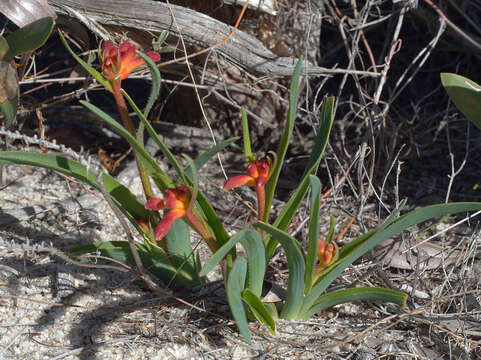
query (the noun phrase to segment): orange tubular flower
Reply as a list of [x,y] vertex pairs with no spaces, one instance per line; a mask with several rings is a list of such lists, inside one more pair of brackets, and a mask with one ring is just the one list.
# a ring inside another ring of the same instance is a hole
[[154,235],[156,240],[161,240],[166,236],[175,220],[185,217],[185,218],[192,228],[199,233],[213,252],[215,252],[218,248],[210,232],[205,225],[194,213],[192,209],[192,201],[190,192],[185,186],[180,186],[174,189],[167,189],[165,192],[166,198],[150,198],[147,202],[145,206],[148,209],[157,211],[167,209],[171,210],[166,214],[155,228]]
[[[102,43],[102,49],[100,57],[103,75],[109,80],[122,80],[128,77],[133,70],[140,66],[145,65],[145,61],[136,53],[137,49],[136,46],[127,41],[123,43],[118,47],[110,40]],[[160,55],[156,52],[153,51],[145,53],[155,62],[160,61]]]
[[336,251],[336,249],[334,243],[329,243],[326,247],[325,240],[321,238],[320,237],[318,244],[318,248],[317,255],[319,262],[322,267],[325,267],[329,265],[332,261],[335,255]]
[[265,186],[272,172],[271,168],[272,162],[270,158],[267,160],[260,160],[250,163],[247,168],[247,175],[241,175],[232,177],[227,179],[224,185],[224,190],[229,190],[239,186],[246,185],[257,188],[256,189],[258,204],[258,218],[260,221],[264,221],[265,203]]
[[161,240],[167,234],[175,220],[186,216],[189,199],[189,194],[185,188],[181,186],[175,189],[167,189],[165,192],[167,198],[152,198],[148,200],[145,206],[147,209],[159,211],[159,210],[170,209],[170,210],[163,218],[156,227],[154,232],[156,240]]

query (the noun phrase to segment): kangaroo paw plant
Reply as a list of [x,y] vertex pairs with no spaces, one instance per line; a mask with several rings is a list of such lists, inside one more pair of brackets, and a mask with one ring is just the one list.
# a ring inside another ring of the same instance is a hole
[[[277,316],[286,319],[307,319],[321,310],[341,303],[355,301],[372,301],[391,302],[404,307],[408,295],[397,290],[374,287],[347,287],[329,292],[329,286],[355,261],[379,243],[420,222],[452,213],[481,210],[481,203],[454,203],[429,206],[401,215],[405,202],[389,216],[383,224],[340,248],[333,240],[334,220],[326,238],[321,238],[319,229],[321,186],[316,174],[329,137],[333,120],[334,97],[326,97],[322,104],[315,142],[306,168],[294,192],[276,217],[271,217],[271,206],[294,126],[298,101],[302,58],[298,62],[292,78],[287,119],[282,138],[276,151],[269,152],[265,158],[252,155],[246,112],[242,109],[242,120],[246,173],[228,178],[224,186],[225,192],[243,185],[254,187],[257,195],[257,221],[230,236],[198,184],[198,173],[206,162],[237,138],[227,139],[194,159],[185,156],[184,167],[163,142],[147,119],[150,110],[159,93],[160,75],[155,63],[160,56],[153,52],[143,54],[128,42],[117,46],[111,41],[104,42],[99,49],[100,71],[89,65],[73,52],[62,36],[62,41],[75,58],[114,98],[117,105],[120,122],[90,102],[81,101],[82,105],[93,112],[125,138],[132,148],[144,192],[143,197],[138,197],[107,173],[93,171],[84,164],[58,155],[22,152],[0,152],[0,163],[34,165],[54,170],[75,178],[98,190],[106,190],[115,205],[137,230],[139,239],[134,248],[137,252],[144,268],[170,287],[194,287],[205,282],[206,276],[218,263],[222,264],[227,296],[232,314],[242,335],[250,342],[248,320],[256,319],[274,333],[276,329],[275,320]],[[279,244],[286,256],[289,273],[286,296],[277,304],[264,302],[263,287],[267,266]],[[95,253],[136,267],[132,250],[127,241],[105,241],[71,249],[71,255]],[[147,66],[152,76],[151,94],[144,109],[140,109],[120,85],[139,66]],[[310,189],[309,206],[310,212],[307,250],[286,231]],[[144,148],[143,139],[145,130],[152,137],[166,160],[176,171],[176,178],[170,178]],[[190,228],[204,240],[212,254],[203,264],[192,245]],[[238,256],[235,249],[238,243],[244,247],[246,256]],[[140,121],[136,129],[131,118],[132,111]]]

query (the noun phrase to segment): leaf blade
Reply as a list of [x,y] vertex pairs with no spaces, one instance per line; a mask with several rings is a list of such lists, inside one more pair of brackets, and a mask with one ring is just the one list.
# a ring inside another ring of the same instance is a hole
[[259,323],[263,324],[269,331],[273,335],[275,335],[276,329],[276,325],[274,320],[270,312],[262,302],[258,296],[248,288],[242,292],[242,299],[246,302],[250,309],[252,313]]
[[475,82],[465,77],[451,73],[441,73],[441,81],[444,88],[445,88],[451,99],[456,106],[466,117],[470,121],[481,130],[481,86]]
[[298,315],[303,303],[305,283],[305,262],[302,250],[296,240],[286,233],[268,224],[257,222],[254,226],[265,231],[277,239],[284,249],[288,262],[289,277],[288,282],[287,297],[281,313],[281,317],[288,320],[297,318]]
[[242,291],[244,290],[247,267],[246,259],[240,258],[235,261],[227,279],[226,290],[230,309],[240,333],[249,343],[251,342],[250,329],[249,331],[246,312],[242,300]]
[[468,211],[474,211],[481,210],[481,202],[473,202],[471,203],[452,203],[427,206],[410,212],[393,221],[386,227],[381,226],[381,230],[374,230],[367,234],[362,236],[362,241],[357,243],[355,247],[349,247],[349,251],[340,251],[339,259],[322,275],[317,283],[305,298],[303,308],[303,312],[307,311],[311,307],[322,292],[351,264],[372,248],[386,239],[395,235],[412,226],[433,218],[440,217],[445,215]]
[[303,319],[307,319],[319,311],[320,311],[338,304],[349,302],[368,301],[391,302],[403,307],[406,306],[408,295],[402,292],[390,289],[375,287],[353,287],[355,288],[350,288],[333,291],[319,297],[312,307],[306,312],[302,316]]

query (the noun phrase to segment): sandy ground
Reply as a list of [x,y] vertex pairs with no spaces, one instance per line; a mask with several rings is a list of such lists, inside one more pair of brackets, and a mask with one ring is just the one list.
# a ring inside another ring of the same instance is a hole
[[[193,305],[182,304],[174,298],[160,300],[134,284],[134,277],[120,271],[84,268],[68,263],[48,250],[52,248],[64,250],[72,246],[102,240],[124,240],[120,226],[105,202],[85,192],[78,184],[72,184],[64,178],[45,170],[23,167],[7,166],[7,180],[11,181],[26,172],[20,179],[0,192],[1,210],[5,213],[39,204],[50,209],[24,220],[0,226],[0,357],[7,359],[245,359],[250,358],[273,359],[321,359],[339,358],[374,359],[381,355],[397,358],[440,359],[443,354],[457,354],[456,358],[469,358],[467,354],[453,342],[447,345],[443,339],[446,334],[430,330],[428,324],[417,319],[429,313],[426,307],[416,305],[418,299],[414,298],[415,308],[404,311],[392,305],[350,304],[339,306],[305,322],[277,320],[278,332],[275,337],[253,322],[250,326],[254,339],[250,345],[241,338],[230,318],[221,284],[215,284],[204,289],[173,294]],[[66,204],[81,193],[82,206],[69,206],[63,211],[58,211],[58,203]],[[369,269],[369,264],[355,270]]]

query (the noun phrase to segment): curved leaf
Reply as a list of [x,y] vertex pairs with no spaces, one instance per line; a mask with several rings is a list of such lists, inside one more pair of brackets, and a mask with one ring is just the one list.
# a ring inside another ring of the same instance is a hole
[[71,49],[63,35],[61,31],[58,31],[59,35],[62,42],[66,48],[70,53],[85,70],[89,73],[107,90],[111,92],[112,92],[112,87],[109,81],[105,79],[103,75],[91,66],[86,62],[84,61]]
[[195,201],[197,197],[199,191],[198,174],[196,167],[193,161],[188,155],[184,154],[184,158],[186,159],[188,163],[190,168],[193,169],[192,174],[192,178],[191,176],[193,190],[192,197],[193,201]]
[[[320,110],[320,120],[314,147],[304,174],[299,184],[273,224],[277,229],[284,230],[287,228],[300,205],[307,193],[309,185],[309,179],[308,175],[315,175],[317,171],[323,154],[327,145],[333,121],[333,117],[334,97],[326,97]],[[266,247],[267,259],[271,258],[277,245],[277,240],[268,237],[266,240]]]
[[[173,257],[176,263],[182,261],[182,258],[178,259],[174,256],[167,256],[159,247],[151,248],[147,248],[144,244],[135,243],[142,263],[147,270],[167,284],[177,285],[171,287],[182,286],[192,287],[200,285],[200,281],[196,275],[195,270],[189,264],[184,262],[184,266],[180,269],[170,263]],[[130,246],[127,241],[109,241],[105,242],[100,242],[76,247],[69,249],[69,253],[73,255],[80,255],[99,252],[103,256],[111,258],[128,265],[135,266],[135,261],[131,253]],[[87,258],[82,261],[89,261]]]
[[247,268],[247,264],[245,258],[240,258],[235,261],[227,279],[226,290],[229,305],[232,314],[235,320],[240,333],[250,344],[251,340],[246,313],[242,299],[242,293],[244,289]]
[[151,176],[155,179],[160,180],[163,186],[162,190],[169,187],[173,187],[173,183],[164,171],[160,167],[152,157],[145,149],[142,145],[138,143],[137,139],[119,123],[109,115],[94,105],[85,101],[80,101],[81,104],[104,120],[108,124],[122,135],[129,143],[138,155],[138,159],[142,161],[142,163],[148,170]]
[[[461,212],[481,210],[481,203],[476,202],[470,203],[454,203],[433,205],[417,209],[406,214],[393,221],[386,227],[382,224],[380,230],[376,229],[363,236],[355,240],[356,246],[349,246],[347,251],[343,249],[340,252],[339,258],[319,279],[317,283],[311,291],[305,298],[303,308],[303,312],[308,311],[322,292],[351,264],[372,248],[388,238],[400,233],[410,227],[430,219]],[[388,220],[393,220],[391,216]]]
[[266,267],[265,256],[260,256],[264,254],[264,247],[261,235],[258,231],[244,229],[239,232],[221,247],[216,253],[212,255],[204,265],[200,273],[201,276],[205,276],[226,256],[230,253],[237,243],[241,243],[245,249],[248,257],[248,286],[254,294],[261,297],[262,288]]
[[175,169],[178,175],[184,183],[187,183],[185,179],[185,174],[180,164],[172,153],[164,143],[155,131],[150,123],[145,117],[128,93],[122,90],[123,94],[131,106],[134,110],[136,114],[144,125],[146,130],[153,139],[163,154],[169,162]]
[[[0,163],[20,164],[41,167],[56,171],[77,179],[86,184],[87,184],[99,191],[101,190],[94,173],[90,171],[83,165],[76,161],[59,156],[50,154],[34,153],[18,151],[9,151],[7,152],[0,152]],[[145,209],[144,204],[137,199],[128,189],[108,174],[104,173],[100,173],[103,184],[120,210],[124,213],[134,226],[140,229],[135,219],[137,218],[150,219],[155,213]]]
[[309,179],[311,184],[310,215],[309,226],[309,235],[308,250],[306,258],[305,288],[304,293],[307,294],[312,286],[314,271],[317,259],[317,254],[319,234],[320,189],[321,185],[319,179],[313,175],[309,175]]
[[307,319],[319,311],[339,304],[348,302],[365,301],[391,302],[403,307],[406,306],[408,295],[402,292],[390,289],[374,287],[353,287],[355,288],[350,288],[333,291],[319,297],[311,308],[307,312],[302,315],[302,319]]
[[37,20],[15,31],[6,37],[9,47],[9,51],[6,59],[9,60],[9,55],[14,57],[36,49],[43,45],[47,40],[53,28],[54,22],[52,17],[48,16]]
[[366,239],[377,233],[386,229],[390,225],[398,219],[400,213],[405,206],[408,199],[403,199],[398,208],[393,211],[384,222],[383,224],[363,235],[352,241],[341,248],[339,256],[341,258],[343,257],[357,247],[362,243],[366,241]]
[[[175,220],[166,236],[168,252],[171,261],[176,269],[189,269],[190,276],[192,280],[196,279],[195,282],[201,283],[201,279],[198,277],[197,272],[198,264],[196,264],[196,258],[190,242],[190,234],[189,227],[183,219]],[[170,283],[175,283],[177,276],[173,276],[166,285],[170,287]]]
[[241,117],[242,121],[243,135],[244,153],[247,165],[255,160],[252,154],[251,145],[250,135],[249,131],[247,115],[245,110],[244,107],[241,107]]
[[441,80],[442,84],[448,93],[451,99],[457,107],[466,117],[469,120],[481,130],[481,86],[468,78],[452,73],[441,73]]
[[283,134],[277,152],[277,160],[276,165],[269,180],[266,185],[266,201],[264,219],[268,217],[280,173],[293,130],[296,116],[299,94],[299,80],[302,67],[302,56],[301,56],[294,70],[291,82],[288,115]]
[[158,97],[160,89],[161,80],[161,76],[156,64],[151,58],[142,52],[138,50],[137,53],[146,63],[150,70],[152,79],[152,85],[151,92],[144,110],[143,114],[146,119],[148,118],[148,115],[155,101]]
[[254,226],[265,231],[278,241],[284,249],[287,258],[289,275],[287,294],[286,300],[281,313],[281,317],[288,320],[297,318],[303,303],[303,299],[305,279],[305,263],[302,250],[296,239],[295,239],[286,233],[268,224],[258,222]]
[[276,330],[275,322],[270,312],[257,295],[253,293],[250,289],[245,289],[242,293],[242,299],[247,303],[255,318],[262,324],[267,327],[270,333],[274,335]]

